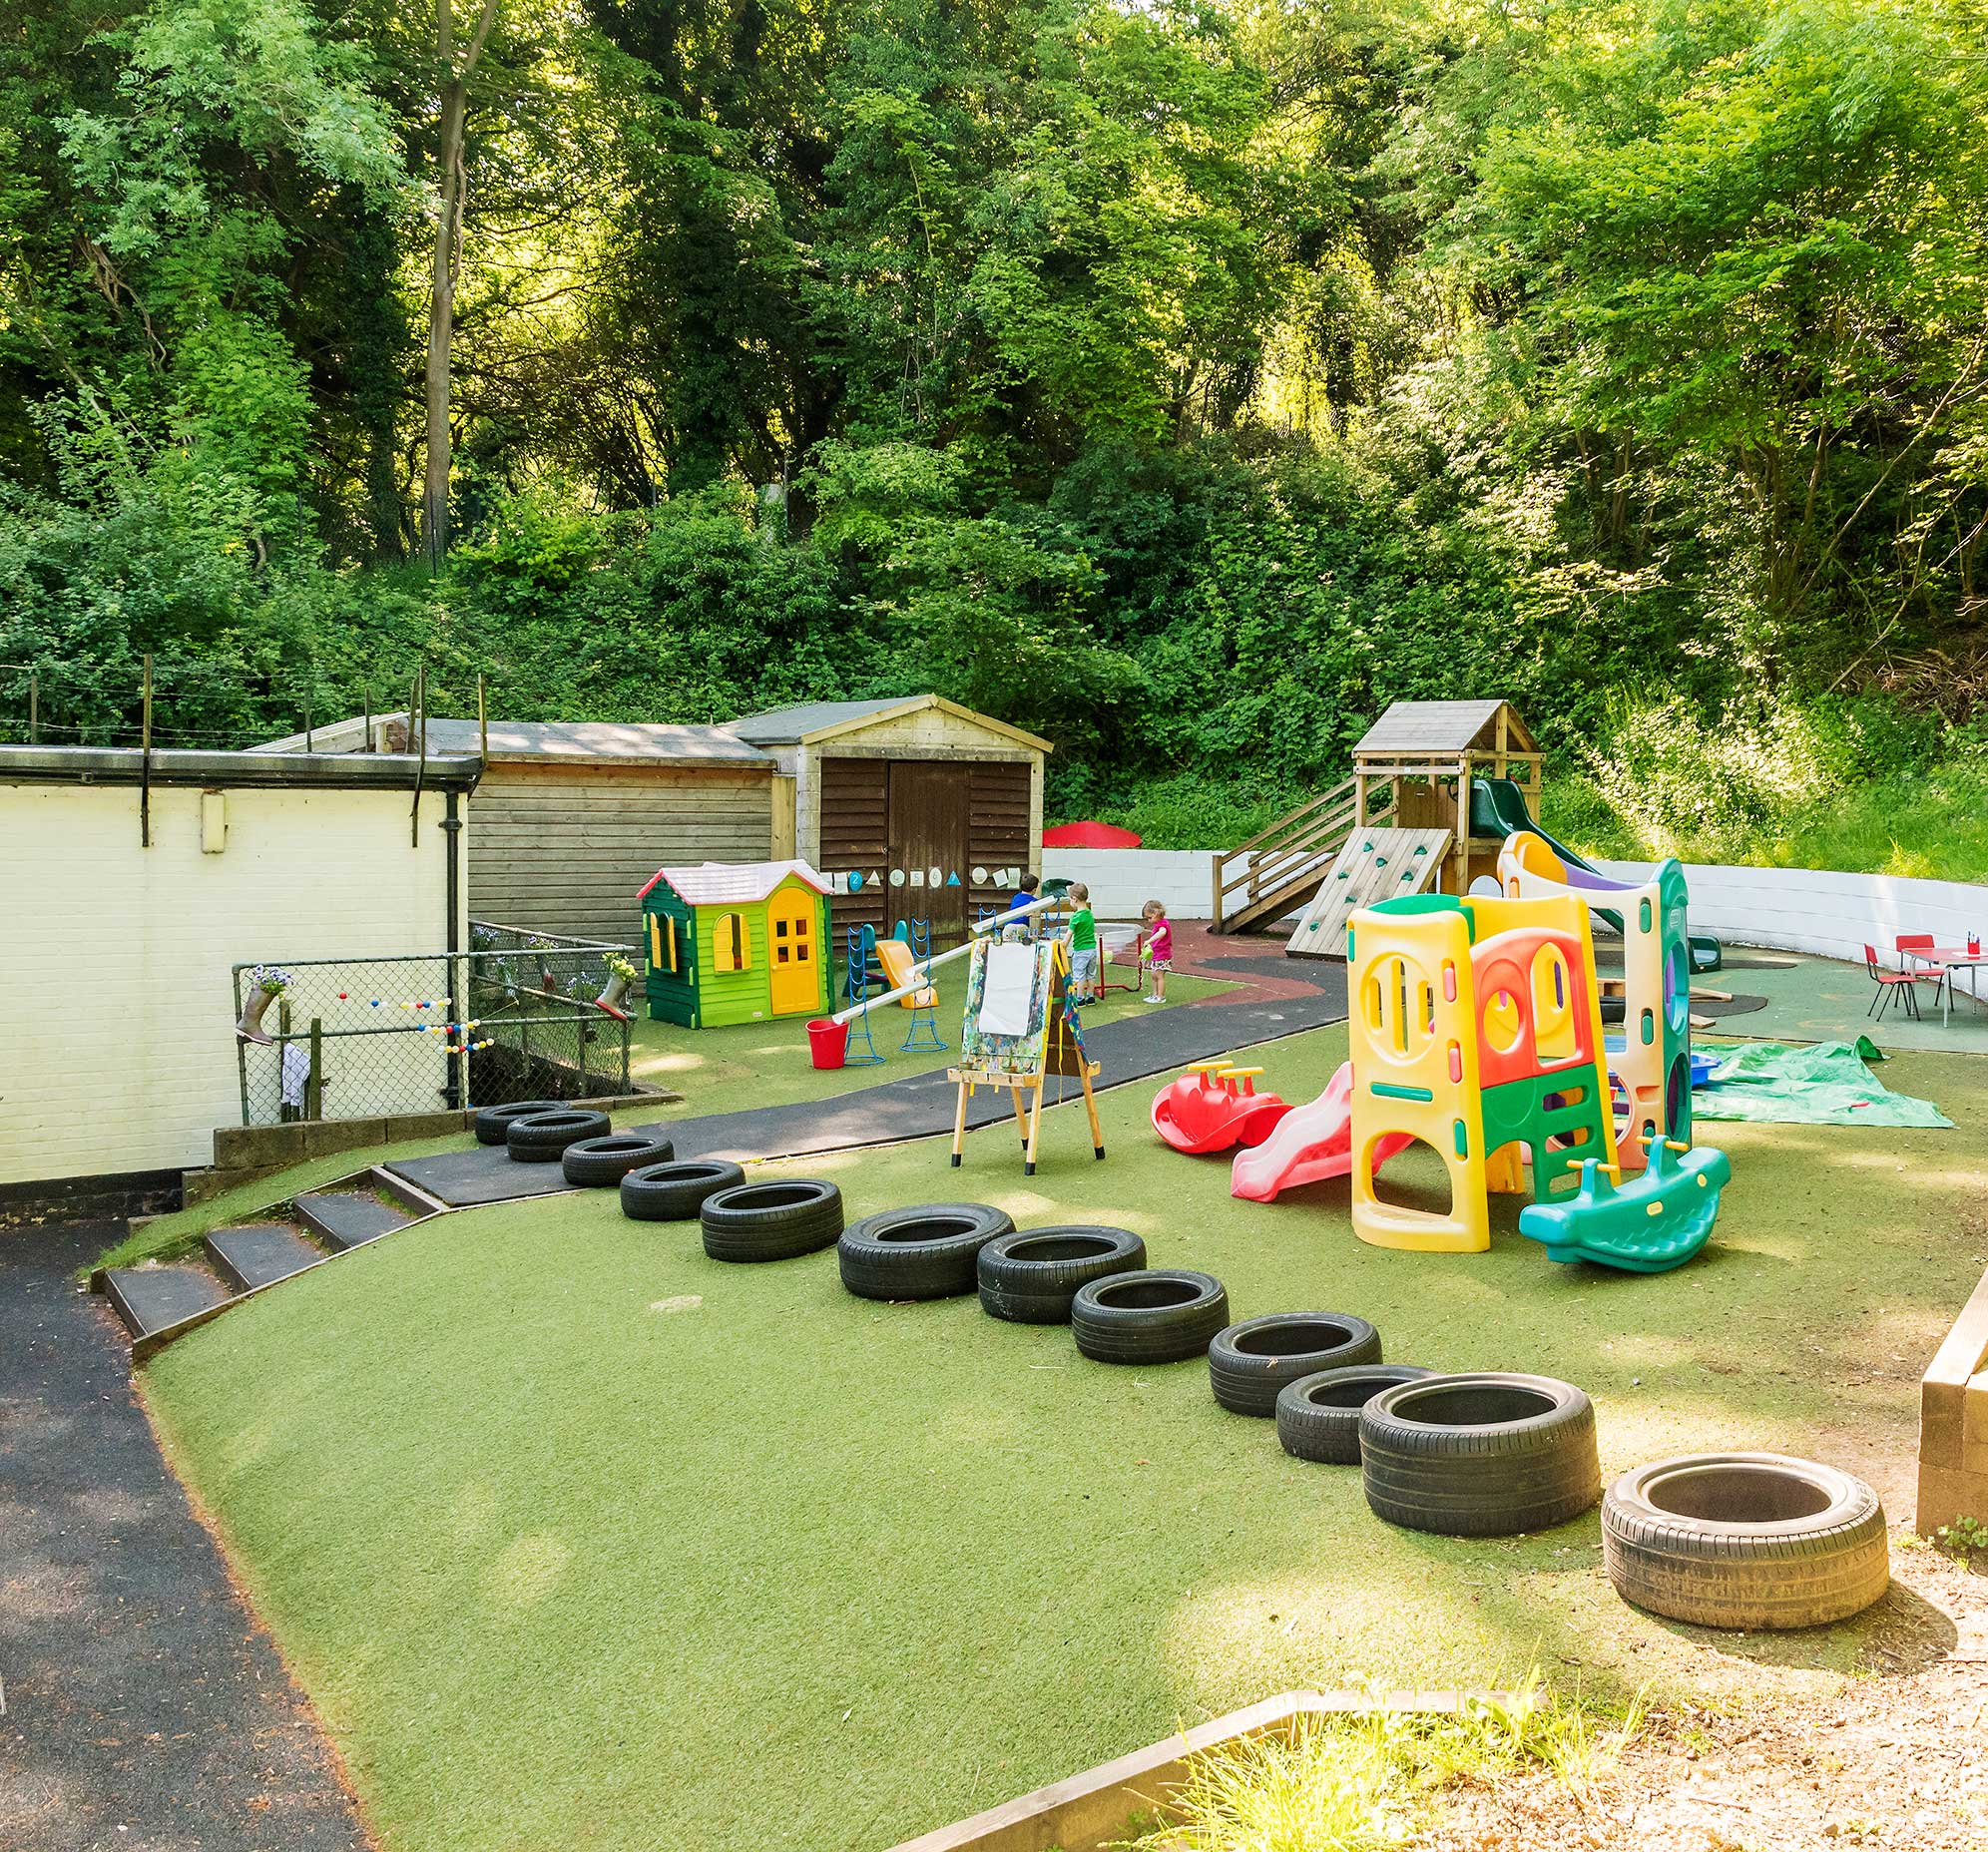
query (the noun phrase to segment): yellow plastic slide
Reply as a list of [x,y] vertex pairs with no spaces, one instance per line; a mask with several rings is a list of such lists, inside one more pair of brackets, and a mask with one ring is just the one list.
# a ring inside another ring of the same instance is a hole
[[[888,988],[894,990],[904,986],[912,981],[914,966],[910,947],[902,939],[879,939],[876,950],[888,981]],[[936,991],[928,987],[900,999],[900,1007],[908,1009],[936,1004]]]

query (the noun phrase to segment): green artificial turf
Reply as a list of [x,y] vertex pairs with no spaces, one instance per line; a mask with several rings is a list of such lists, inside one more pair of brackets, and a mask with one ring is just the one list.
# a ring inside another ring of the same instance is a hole
[[[1388,1685],[1488,1682],[1538,1662],[1560,1687],[1742,1704],[1863,1670],[1874,1633],[1907,1652],[1902,1593],[1856,1623],[1792,1635],[1714,1635],[1664,1623],[1621,1605],[1602,1575],[1595,1515],[1527,1540],[1454,1541],[1389,1530],[1365,1512],[1355,1473],[1285,1458],[1269,1425],[1219,1411],[1200,1363],[1117,1369],[1079,1359],[1065,1330],[997,1324],[971,1300],[887,1306],[845,1296],[830,1252],[758,1267],[708,1261],[692,1224],[629,1223],[604,1191],[444,1216],[262,1295],[162,1352],[143,1377],[167,1450],[223,1533],[240,1576],[335,1737],[386,1848],[653,1847],[718,1852],[878,1848],[1276,1690],[1372,1677]],[[962,1171],[931,1142],[786,1165],[841,1181],[850,1213],[949,1196],[1000,1202],[1022,1222],[1107,1221],[1142,1231],[1156,1263],[1205,1267],[1227,1280],[1236,1317],[1279,1309],[1346,1309],[1374,1319],[1394,1361],[1546,1371],[1596,1396],[1605,1473],[1683,1449],[1761,1447],[1808,1453],[1871,1474],[1899,1515],[1909,1490],[1918,1370],[1988,1257],[1978,1208],[1988,1071],[1963,1057],[1907,1054],[1887,1077],[1953,1114],[1951,1133],[1721,1126],[1736,1171],[1713,1247],[1684,1270],[1650,1278],[1553,1265],[1499,1206],[1493,1250],[1473,1257],[1378,1251],[1351,1236],[1340,1182],[1267,1206],[1231,1199],[1225,1162],[1172,1155],[1145,1128],[1149,1086],[1107,1096],[1108,1160],[1094,1163],[1072,1110],[1051,1115],[1035,1179],[1001,1131],[974,1134]],[[1309,1098],[1344,1051],[1343,1030],[1322,1030],[1262,1050],[1266,1085]]]
[[[871,1040],[884,1061],[876,1066],[817,1071],[811,1064],[803,1019],[785,1019],[692,1031],[639,1018],[632,1026],[631,1070],[637,1081],[665,1086],[686,1096],[683,1104],[646,1117],[685,1117],[828,1098],[858,1087],[943,1069],[956,1059],[968,965],[963,959],[939,969],[935,1018],[945,1049],[904,1051],[913,1013],[895,1004],[871,1011]],[[1149,1011],[1137,992],[1114,991],[1081,1012],[1087,1027]],[[1235,984],[1170,974],[1166,1008],[1191,1003],[1235,989]],[[1112,975],[1123,978],[1130,968],[1121,966]]]
[[284,1169],[233,1187],[177,1211],[144,1219],[131,1227],[123,1239],[97,1259],[97,1267],[133,1266],[149,1259],[171,1257],[192,1249],[213,1229],[247,1221],[304,1191],[330,1183],[379,1163],[461,1148],[474,1141],[460,1133],[389,1145],[370,1146],[306,1159]]
[[[613,1117],[618,1127],[831,1098],[865,1087],[945,1068],[955,1058],[965,990],[965,963],[941,968],[936,1018],[946,1049],[904,1052],[911,1014],[893,1006],[877,1012],[871,1039],[884,1059],[879,1065],[817,1071],[811,1064],[803,1022],[795,1019],[695,1031],[638,1017],[632,1025],[631,1073],[638,1082],[669,1088],[683,1098],[626,1108]],[[149,1219],[98,1259],[97,1266],[128,1266],[187,1253],[215,1228],[248,1219],[298,1193],[391,1159],[468,1147],[470,1135],[459,1134],[394,1146],[362,1148],[303,1162],[172,1214]],[[1172,974],[1165,1007],[1175,1007],[1234,990],[1235,984]],[[1149,1009],[1137,996],[1115,991],[1082,1013],[1087,1025],[1106,1023]]]

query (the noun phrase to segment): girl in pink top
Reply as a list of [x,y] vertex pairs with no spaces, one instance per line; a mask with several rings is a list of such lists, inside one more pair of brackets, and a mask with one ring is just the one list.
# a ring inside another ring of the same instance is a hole
[[1164,903],[1152,899],[1142,908],[1142,919],[1145,924],[1147,957],[1151,968],[1153,989],[1142,1001],[1151,1004],[1164,1003],[1166,977],[1172,966],[1173,938]]

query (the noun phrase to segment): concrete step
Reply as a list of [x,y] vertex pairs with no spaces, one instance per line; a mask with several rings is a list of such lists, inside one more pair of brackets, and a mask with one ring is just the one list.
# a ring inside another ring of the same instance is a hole
[[300,1222],[340,1250],[358,1246],[408,1224],[417,1217],[380,1199],[371,1189],[334,1189],[307,1192],[297,1196],[291,1205]]
[[110,1269],[103,1276],[103,1289],[135,1340],[141,1340],[211,1310],[237,1295],[213,1271],[197,1262]]
[[274,1283],[325,1259],[325,1251],[304,1238],[300,1230],[290,1222],[269,1222],[228,1228],[212,1232],[206,1239],[206,1250],[220,1274],[244,1291]]

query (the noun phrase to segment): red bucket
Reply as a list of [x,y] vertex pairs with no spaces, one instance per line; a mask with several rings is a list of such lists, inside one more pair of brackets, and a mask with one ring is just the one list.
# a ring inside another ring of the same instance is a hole
[[848,1023],[816,1018],[806,1024],[812,1066],[818,1070],[833,1070],[843,1068],[848,1032]]

